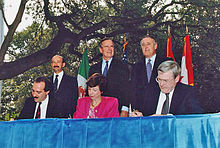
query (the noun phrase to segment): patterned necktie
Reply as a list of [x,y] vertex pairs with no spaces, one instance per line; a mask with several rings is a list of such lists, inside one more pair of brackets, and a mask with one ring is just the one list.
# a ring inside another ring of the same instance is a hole
[[163,105],[163,106],[161,114],[168,114],[169,112],[169,93],[166,93],[166,99]]
[[108,69],[108,61],[106,61],[106,64],[103,72],[103,76],[105,76],[106,77]]
[[39,102],[39,103],[35,117],[35,119],[40,119],[41,110],[40,106],[42,102]]
[[57,89],[58,81],[58,76],[57,74],[54,82],[54,91],[58,90]]
[[152,60],[149,59],[147,64],[146,67],[147,74],[148,82],[149,84],[150,80],[152,71],[152,66],[150,61]]

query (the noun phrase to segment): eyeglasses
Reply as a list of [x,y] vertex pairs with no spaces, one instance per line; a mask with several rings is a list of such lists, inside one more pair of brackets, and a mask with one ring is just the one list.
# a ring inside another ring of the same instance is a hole
[[161,82],[165,83],[169,83],[172,79],[169,80],[157,78],[155,79],[157,83],[161,83]]

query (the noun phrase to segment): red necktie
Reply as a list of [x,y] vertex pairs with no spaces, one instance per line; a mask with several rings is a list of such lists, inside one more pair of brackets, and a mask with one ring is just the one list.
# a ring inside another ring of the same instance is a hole
[[40,107],[41,103],[40,101],[39,103],[36,114],[35,119],[40,119],[41,109]]

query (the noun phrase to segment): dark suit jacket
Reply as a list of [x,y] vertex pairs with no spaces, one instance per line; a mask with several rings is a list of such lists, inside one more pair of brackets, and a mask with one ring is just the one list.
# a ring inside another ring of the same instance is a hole
[[151,83],[148,83],[147,78],[147,74],[145,61],[145,57],[143,57],[140,61],[133,65],[131,77],[133,90],[133,94],[131,100],[132,108],[140,111],[145,115],[150,115],[155,113],[154,110],[150,104],[154,104],[158,102],[157,101],[158,94],[160,90],[158,85],[155,79],[156,79],[157,75],[157,68],[162,62],[167,60],[171,60],[170,58],[166,58],[166,57],[163,58],[157,55],[156,56],[156,57],[152,71],[150,82]]
[[[19,119],[33,119],[36,105],[36,102],[35,102],[33,97],[28,97],[30,98],[27,98],[25,102],[22,110],[18,118]],[[58,110],[57,110],[56,106],[56,102],[55,98],[49,96],[48,107],[47,106],[46,118],[58,118],[59,116]]]
[[[123,63],[120,60],[113,58],[109,68],[106,76],[107,82],[107,87],[105,91],[104,89],[103,95],[105,96],[109,96],[117,98],[119,103],[119,112],[121,111],[121,107],[124,106],[128,106],[130,94],[129,96],[129,86],[128,82],[129,76],[129,71],[127,65]],[[89,76],[90,76],[95,73],[98,73],[102,74],[102,70],[101,72],[102,66],[102,61],[100,61],[100,62],[96,64],[91,66],[89,72]]]
[[[194,87],[180,83],[177,83],[177,84],[174,91],[171,103],[170,109],[170,113],[175,114],[173,115],[185,114],[189,114],[204,113],[204,111],[201,106],[198,100],[197,96],[197,92],[195,88],[196,87]],[[159,95],[158,98],[159,100]]]
[[[74,77],[69,76],[64,73],[64,74],[61,81],[58,89],[55,93],[55,98],[57,99],[58,103],[57,102],[58,108],[60,113],[62,113],[62,117],[64,118],[68,118],[68,117],[72,116],[75,111],[78,97],[78,88],[77,79]],[[50,77],[51,82],[53,82],[53,77]]]

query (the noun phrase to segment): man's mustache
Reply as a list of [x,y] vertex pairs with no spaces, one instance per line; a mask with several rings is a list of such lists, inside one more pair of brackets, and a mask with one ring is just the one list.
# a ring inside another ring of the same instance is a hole
[[55,68],[59,68],[59,66],[52,66]]
[[38,97],[34,97],[34,99],[38,99]]

